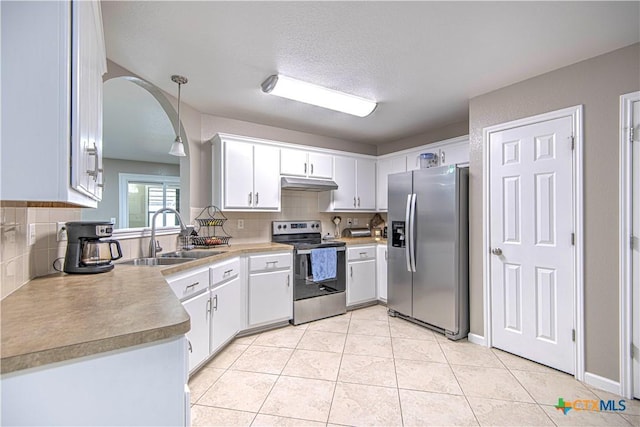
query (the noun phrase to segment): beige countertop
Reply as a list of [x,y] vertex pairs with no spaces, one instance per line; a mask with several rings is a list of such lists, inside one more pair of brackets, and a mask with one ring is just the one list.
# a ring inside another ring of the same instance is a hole
[[161,340],[184,334],[190,329],[190,318],[165,280],[164,276],[240,255],[257,252],[291,250],[291,246],[272,243],[259,243],[229,246],[214,249],[224,253],[178,265],[165,267],[136,266],[117,264],[111,272],[85,275],[55,274],[34,279],[1,301],[1,350],[0,370],[3,374],[29,368]]

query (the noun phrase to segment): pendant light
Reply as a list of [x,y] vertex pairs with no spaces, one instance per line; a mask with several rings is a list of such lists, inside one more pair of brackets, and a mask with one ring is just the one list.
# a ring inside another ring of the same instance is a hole
[[180,135],[180,130],[181,126],[180,117],[181,90],[181,85],[188,82],[188,78],[178,75],[172,75],[171,78],[172,81],[178,84],[178,106],[177,110],[178,114],[177,129],[177,135],[174,141],[171,146],[169,153],[170,155],[182,157],[186,156],[184,149],[184,145]]

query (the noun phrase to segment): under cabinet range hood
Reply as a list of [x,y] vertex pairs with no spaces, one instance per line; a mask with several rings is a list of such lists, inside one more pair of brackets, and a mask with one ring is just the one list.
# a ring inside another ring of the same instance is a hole
[[334,190],[338,189],[338,186],[335,181],[328,179],[316,179],[292,177],[281,177],[281,188],[288,190],[305,191],[318,192]]

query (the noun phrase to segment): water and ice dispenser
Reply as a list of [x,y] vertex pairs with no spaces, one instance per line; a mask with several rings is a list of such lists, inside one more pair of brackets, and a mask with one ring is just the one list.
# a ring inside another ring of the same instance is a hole
[[398,247],[402,248],[406,246],[405,244],[406,240],[405,227],[406,226],[405,221],[392,221],[392,247]]

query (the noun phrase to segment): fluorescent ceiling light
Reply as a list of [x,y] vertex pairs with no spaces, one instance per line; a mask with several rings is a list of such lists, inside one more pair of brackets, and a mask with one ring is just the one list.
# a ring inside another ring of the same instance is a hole
[[261,85],[263,92],[301,102],[361,117],[369,115],[376,107],[377,103],[373,101],[320,86],[304,82],[288,77],[280,75],[272,75],[265,80]]

